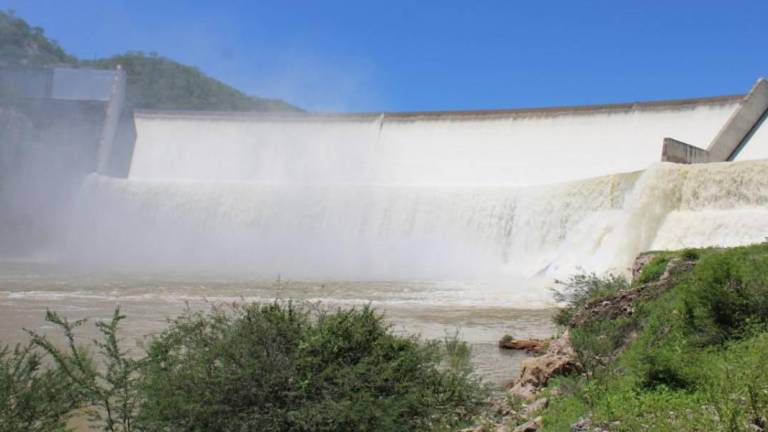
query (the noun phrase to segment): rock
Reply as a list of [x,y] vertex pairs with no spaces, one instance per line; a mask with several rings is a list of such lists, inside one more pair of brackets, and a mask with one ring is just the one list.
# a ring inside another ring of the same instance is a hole
[[580,418],[577,422],[572,425],[571,426],[571,432],[586,432],[590,430],[592,424],[591,422],[591,418],[587,417],[585,418]]
[[517,340],[507,335],[502,338],[498,343],[499,348],[515,350],[523,350],[529,352],[540,352],[544,344],[543,340],[535,339],[523,339]]
[[496,401],[491,404],[491,411],[498,415],[503,417],[512,416],[517,416],[517,414],[510,406],[506,401]]
[[525,408],[525,415],[529,417],[539,411],[545,409],[548,405],[548,398],[541,398],[529,404]]
[[546,384],[550,377],[568,372],[576,368],[576,364],[574,358],[573,350],[570,344],[569,332],[567,330],[563,335],[551,342],[545,353],[541,356],[529,358],[522,361],[520,372],[514,384],[510,390],[511,394],[528,401],[533,401],[535,398],[535,391],[540,387]]
[[536,418],[516,427],[512,432],[534,432],[538,430],[541,426],[544,420],[540,417]]

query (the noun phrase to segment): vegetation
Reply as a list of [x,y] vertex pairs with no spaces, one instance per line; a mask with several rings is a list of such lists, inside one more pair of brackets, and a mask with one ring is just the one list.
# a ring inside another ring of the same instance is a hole
[[[217,306],[206,312],[187,312],[172,321],[165,331],[151,339],[143,357],[122,350],[118,333],[119,323],[125,318],[117,309],[111,321],[97,323],[103,338],[95,343],[96,354],[76,343],[73,333],[84,321],[71,322],[50,311],[45,318],[63,331],[67,345],[62,350],[44,336],[31,332],[32,344],[9,355],[7,348],[0,357],[0,431],[60,431],[69,415],[85,413],[93,426],[105,431],[335,431],[339,430],[398,431],[450,430],[466,423],[481,407],[487,395],[486,387],[470,372],[468,347],[455,339],[437,342],[395,335],[377,312],[367,307],[332,311],[287,303]],[[41,352],[47,355],[51,368],[41,368]]]
[[77,405],[78,398],[71,393],[63,378],[62,370],[43,367],[40,355],[32,344],[23,346],[19,345],[12,349],[6,346],[0,349],[0,432],[41,432],[61,430],[68,416]]
[[568,325],[574,313],[586,304],[589,300],[606,296],[617,292],[628,287],[629,283],[624,276],[611,274],[604,277],[599,276],[594,273],[584,273],[573,275],[564,281],[559,280],[555,280],[555,283],[558,287],[552,289],[554,300],[564,305],[558,311],[553,318],[556,324],[563,326]]
[[144,361],[132,359],[119,347],[118,330],[119,322],[125,318],[117,308],[110,322],[99,322],[95,324],[104,338],[100,341],[93,341],[102,363],[96,362],[88,347],[76,345],[74,330],[85,323],[85,320],[71,322],[50,311],[46,313],[46,320],[58,326],[64,333],[66,340],[66,349],[62,350],[45,337],[30,331],[33,345],[42,349],[53,361],[58,378],[67,385],[71,404],[78,407],[91,423],[98,426],[104,431],[117,432],[127,432],[141,429],[137,427],[135,419],[141,399],[138,393],[139,371]]
[[[124,316],[117,309],[111,321],[96,324],[103,335],[90,349],[77,344],[72,334],[83,322],[71,322],[49,311],[47,319],[64,331],[64,349],[32,331],[30,345],[0,349],[0,431],[63,431],[70,415],[87,415],[92,425],[105,431],[212,431],[453,430],[493,414],[483,412],[489,392],[470,371],[467,346],[453,338],[437,343],[396,335],[371,308],[332,310],[286,303],[219,306],[205,312],[188,311],[169,323],[167,330],[150,338],[142,354],[126,352],[117,334]],[[544,431],[583,430],[634,431],[765,431],[768,423],[768,249],[768,243],[746,247],[657,253],[631,285],[617,276],[578,275],[560,283],[557,294],[571,312],[557,316],[558,323],[568,326],[578,373],[551,379],[544,391],[550,403],[539,413]],[[508,400],[509,410],[520,413],[526,410]]]
[[670,260],[669,256],[665,254],[661,254],[654,257],[648,264],[644,266],[637,279],[637,282],[641,284],[657,281],[663,274]]
[[106,69],[114,69],[119,65],[123,67],[127,75],[127,86],[126,103],[128,107],[155,109],[207,110],[240,111],[300,111],[295,107],[280,100],[268,99],[250,96],[205,75],[197,69],[154,54],[146,54],[139,52],[130,52],[125,54],[103,59],[81,62],[84,66]]
[[68,54],[54,41],[46,37],[42,28],[31,26],[22,19],[15,16],[12,11],[6,12],[0,11],[0,66],[4,64],[36,66],[58,64],[76,64],[76,59]]
[[[631,289],[648,290],[648,282],[657,281],[667,267],[677,265],[681,270],[662,283],[667,287],[638,298],[633,314],[614,317],[597,314],[571,329],[571,340],[583,373],[550,381],[549,389],[558,388],[561,395],[553,397],[544,415],[544,430],[558,431],[568,430],[579,420],[601,430],[630,431],[647,430],[702,431],[743,431],[764,430],[768,423],[768,275],[768,244],[722,250],[687,250],[677,253],[662,253],[647,265]],[[617,296],[595,296],[614,302]]]
[[[0,11],[0,66],[37,66],[66,65],[71,67],[116,68],[120,64],[126,71],[128,80],[126,100],[129,108],[194,110],[280,111],[301,111],[298,108],[280,100],[250,96],[204,74],[197,69],[154,54],[147,55],[140,52],[130,52],[104,59],[80,60],[68,54],[54,41],[46,37],[43,28],[31,26],[11,11],[5,12]],[[0,87],[0,97],[3,91]]]

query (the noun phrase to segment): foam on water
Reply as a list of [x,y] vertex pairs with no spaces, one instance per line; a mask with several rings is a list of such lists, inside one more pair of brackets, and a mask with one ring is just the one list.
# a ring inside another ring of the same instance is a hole
[[762,241],[768,233],[768,161],[752,161],[694,166],[658,164],[641,173],[623,174],[555,185],[525,187],[333,185],[303,186],[244,182],[121,180],[92,176],[84,183],[69,239],[67,256],[75,261],[122,270],[224,274],[266,278],[287,277],[314,280],[432,280],[485,281],[468,290],[477,301],[492,301],[505,292],[532,298],[546,296],[545,283],[532,283],[532,277],[545,280],[579,271],[626,271],[638,253],[653,248],[671,249],[692,246],[734,245]]

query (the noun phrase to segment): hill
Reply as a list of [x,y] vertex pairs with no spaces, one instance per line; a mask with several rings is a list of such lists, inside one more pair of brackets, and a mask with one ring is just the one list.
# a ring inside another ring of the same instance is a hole
[[97,60],[80,62],[84,66],[107,69],[113,69],[120,64],[126,71],[128,82],[127,105],[131,107],[154,109],[208,110],[235,111],[302,111],[299,109],[281,100],[249,96],[219,81],[205,75],[197,69],[157,55],[149,55],[139,52],[130,52],[125,54]]
[[126,71],[128,82],[126,99],[129,108],[195,110],[248,111],[300,111],[302,110],[281,100],[251,96],[206,75],[194,67],[181,64],[171,59],[156,55],[149,55],[139,52],[132,52],[103,59],[81,60],[69,54],[56,42],[46,36],[43,28],[31,26],[11,11],[5,12],[0,11],[0,66],[40,66],[63,65],[74,67],[115,68],[119,63]]
[[56,42],[49,39],[44,35],[44,30],[39,27],[33,27],[10,12],[0,12],[0,66],[11,65],[36,66],[58,64],[76,64],[77,60],[72,56],[68,55]]

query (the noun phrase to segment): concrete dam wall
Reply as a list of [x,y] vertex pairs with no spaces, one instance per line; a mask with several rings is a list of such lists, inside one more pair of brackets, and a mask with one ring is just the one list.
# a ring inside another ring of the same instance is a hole
[[704,145],[712,140],[737,106],[739,96],[670,102],[556,109],[452,113],[434,113],[351,115],[298,115],[135,112],[137,138],[130,174],[130,178],[257,181],[275,183],[334,183],[424,185],[529,185],[555,183],[643,169],[660,160],[663,137],[672,136],[686,142]]

